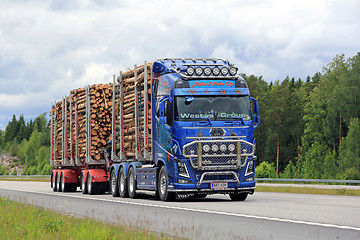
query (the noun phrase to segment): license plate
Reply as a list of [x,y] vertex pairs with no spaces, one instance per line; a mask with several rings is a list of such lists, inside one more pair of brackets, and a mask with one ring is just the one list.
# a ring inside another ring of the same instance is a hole
[[223,189],[228,187],[228,183],[226,182],[213,182],[210,187],[213,189]]

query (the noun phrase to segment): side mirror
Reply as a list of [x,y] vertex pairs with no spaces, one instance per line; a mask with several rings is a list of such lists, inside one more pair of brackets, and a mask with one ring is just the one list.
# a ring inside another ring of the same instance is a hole
[[252,100],[253,112],[253,118],[254,128],[255,128],[259,125],[260,121],[260,114],[257,100],[254,98],[250,97],[251,102]]

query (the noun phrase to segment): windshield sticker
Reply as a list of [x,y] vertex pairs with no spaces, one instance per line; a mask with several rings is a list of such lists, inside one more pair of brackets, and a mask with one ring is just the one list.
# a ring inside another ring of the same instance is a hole
[[203,80],[197,81],[193,80],[188,82],[191,88],[202,88],[206,87],[213,88],[220,88],[218,87],[225,88],[235,88],[235,81],[223,80]]
[[243,118],[243,120],[247,120],[251,119],[250,116],[242,113],[236,114],[238,113],[229,113],[221,112],[217,114],[215,113],[181,113],[179,114],[181,119],[206,119],[211,118],[209,119],[214,119],[215,115],[220,118]]

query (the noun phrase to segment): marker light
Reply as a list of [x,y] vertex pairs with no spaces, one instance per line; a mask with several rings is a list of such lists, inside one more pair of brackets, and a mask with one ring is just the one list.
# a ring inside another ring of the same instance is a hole
[[211,73],[211,68],[210,67],[206,67],[204,70],[204,74],[207,76],[209,76]]
[[186,73],[190,76],[193,75],[195,71],[194,68],[190,67],[188,67],[186,71],[188,72]]
[[230,75],[232,76],[236,75],[238,69],[235,67],[231,67],[230,70]]
[[229,69],[225,67],[224,66],[221,70],[222,75],[224,75],[224,76],[228,74],[229,73]]
[[201,67],[197,67],[195,70],[195,71],[197,75],[201,75],[203,73],[203,69]]
[[217,67],[215,67],[212,69],[213,75],[218,76],[220,73],[220,69]]

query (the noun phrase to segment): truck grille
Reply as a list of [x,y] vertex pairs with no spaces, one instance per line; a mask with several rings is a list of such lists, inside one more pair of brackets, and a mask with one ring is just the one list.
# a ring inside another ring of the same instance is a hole
[[217,169],[238,169],[244,166],[248,157],[254,155],[255,149],[255,145],[244,140],[196,140],[183,146],[183,156],[189,158],[193,168],[198,169],[204,170]]

